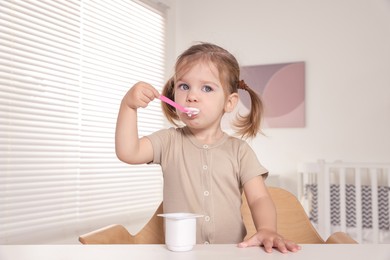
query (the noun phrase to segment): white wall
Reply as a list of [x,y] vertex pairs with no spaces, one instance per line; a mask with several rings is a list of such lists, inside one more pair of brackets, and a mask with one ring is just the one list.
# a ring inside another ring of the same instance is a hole
[[221,45],[233,53],[242,65],[251,65],[302,61],[306,61],[306,128],[265,129],[266,137],[255,138],[252,144],[262,163],[269,169],[271,174],[280,175],[281,185],[296,193],[296,171],[297,163],[303,161],[314,161],[318,159],[371,162],[390,162],[390,0],[337,0],[329,1],[295,0],[284,1],[278,0],[172,0],[171,4],[169,28],[174,31],[168,42],[172,51],[168,60],[173,63],[175,56],[196,41],[207,41]]

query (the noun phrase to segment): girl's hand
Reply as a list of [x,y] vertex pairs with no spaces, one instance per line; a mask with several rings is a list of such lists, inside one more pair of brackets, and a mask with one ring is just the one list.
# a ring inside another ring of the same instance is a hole
[[140,107],[145,108],[152,101],[160,96],[159,92],[151,85],[147,83],[143,82],[138,82],[127,92],[122,101],[125,104],[129,107],[133,109],[137,109]]
[[291,241],[285,239],[277,233],[273,231],[267,230],[260,230],[254,235],[249,239],[238,244],[238,248],[239,247],[243,248],[253,246],[263,246],[265,251],[268,253],[272,253],[272,248],[276,248],[283,253],[287,253],[288,251],[295,252],[301,249],[301,247],[295,243]]

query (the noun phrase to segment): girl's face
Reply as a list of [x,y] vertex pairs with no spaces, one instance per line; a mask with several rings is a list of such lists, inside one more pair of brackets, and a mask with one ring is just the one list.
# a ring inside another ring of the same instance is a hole
[[220,122],[222,117],[225,112],[231,112],[234,108],[238,100],[238,96],[236,93],[230,94],[225,93],[223,84],[220,80],[219,74],[217,69],[211,62],[198,62],[191,68],[180,78],[177,79],[174,92],[175,101],[185,107],[194,107],[200,109],[200,114],[189,116],[186,114],[178,111],[178,115],[181,121],[185,123],[188,126],[194,128],[203,129],[213,127],[220,127]]

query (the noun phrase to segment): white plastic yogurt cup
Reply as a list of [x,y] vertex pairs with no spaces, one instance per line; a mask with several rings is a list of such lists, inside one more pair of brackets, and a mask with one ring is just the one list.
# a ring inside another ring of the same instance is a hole
[[169,250],[178,252],[183,251],[190,251],[196,243],[196,219],[199,217],[203,217],[202,215],[190,213],[168,213],[164,214],[157,214],[161,217],[164,217],[165,221],[165,244]]

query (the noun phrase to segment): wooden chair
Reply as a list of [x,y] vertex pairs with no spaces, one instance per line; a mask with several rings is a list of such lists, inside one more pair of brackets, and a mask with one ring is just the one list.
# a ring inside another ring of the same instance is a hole
[[[285,238],[291,240],[299,244],[309,244],[332,243],[340,243],[347,244],[358,243],[346,234],[347,233],[339,232],[332,234],[325,242],[320,236],[310,221],[303,207],[296,197],[291,193],[281,188],[269,187],[268,189],[271,197],[275,205],[277,213],[277,231]],[[244,223],[247,229],[247,238],[253,235],[256,231],[253,222],[249,207],[246,200],[245,196],[243,196],[243,205],[241,210],[242,212]]]
[[[325,242],[319,235],[311,223],[302,206],[295,196],[286,190],[280,188],[268,187],[270,194],[275,204],[277,213],[277,225],[278,231],[282,236],[299,244],[332,243],[357,243],[346,234],[342,232],[333,233]],[[149,221],[141,231],[135,235],[131,235],[122,225],[112,225],[80,236],[79,241],[83,244],[164,244],[163,218],[156,216],[162,212],[162,203]],[[242,212],[244,223],[247,229],[248,237],[252,235],[256,232],[252,219],[251,214],[244,195],[243,200]]]
[[83,244],[164,244],[165,240],[163,226],[163,218],[156,215],[163,213],[163,207],[162,202],[155,213],[141,231],[135,235],[131,235],[124,226],[117,224],[111,225],[91,232],[83,235],[79,236],[79,241]]

